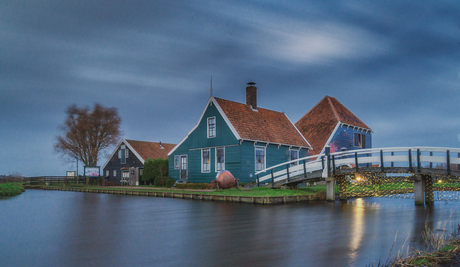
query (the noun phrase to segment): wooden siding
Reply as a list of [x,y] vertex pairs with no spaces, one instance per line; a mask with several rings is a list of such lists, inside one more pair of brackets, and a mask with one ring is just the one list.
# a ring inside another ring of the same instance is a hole
[[[174,156],[179,155],[187,155],[188,161],[188,183],[209,183],[216,178],[215,163],[215,159],[216,147],[225,147],[225,169],[231,172],[236,179],[240,179],[240,182],[248,182],[256,180],[255,171],[255,144],[251,141],[244,141],[240,144],[214,105],[209,105],[206,110],[202,119],[199,123],[197,127],[179,147],[169,157],[169,173],[170,177],[176,180],[180,180],[180,169],[174,169]],[[261,146],[266,147],[266,167],[276,165],[290,160],[289,147],[270,144],[267,147],[266,143],[256,143],[256,146]],[[201,148],[210,148],[210,156],[211,161],[209,173],[201,173]],[[207,118],[216,116],[216,138],[207,138]],[[308,154],[308,150],[304,148],[299,150],[299,157],[304,157]],[[248,177],[252,173],[252,178]]]
[[362,131],[352,127],[340,126],[337,130],[330,142],[331,152],[338,152],[342,151],[342,148],[346,148],[347,150],[351,150],[362,149],[362,148],[354,146],[354,133],[365,134],[366,144],[365,148],[372,148],[372,136],[371,132]]
[[[237,158],[239,157],[239,142],[235,137],[223,118],[218,111],[214,104],[210,103],[206,110],[202,119],[199,123],[197,127],[188,137],[169,157],[169,173],[170,177],[176,180],[180,179],[180,169],[174,169],[174,156],[179,155],[187,155],[188,159],[188,182],[195,183],[211,182],[216,177],[215,166],[215,147],[225,147],[225,168],[235,175],[239,173],[239,163]],[[211,160],[211,169],[209,173],[201,173],[201,148],[211,148],[210,158]],[[216,137],[212,138],[207,138],[207,119],[210,117],[216,117]]]
[[[129,152],[128,158],[126,158],[126,162],[125,164],[121,164],[121,159],[118,158],[118,152],[120,148],[123,143],[121,145],[116,148],[116,152],[112,157],[106,166],[103,170],[102,175],[104,177],[106,177],[106,171],[109,170],[109,180],[107,180],[113,182],[116,184],[120,184],[121,176],[121,169],[124,168],[136,167],[143,168],[143,165],[140,159],[138,159],[134,153],[126,146],[126,148]],[[113,176],[113,171],[116,170],[116,177]]]

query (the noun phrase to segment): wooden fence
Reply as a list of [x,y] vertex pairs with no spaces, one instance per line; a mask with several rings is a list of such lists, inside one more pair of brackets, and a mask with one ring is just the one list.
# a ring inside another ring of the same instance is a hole
[[83,184],[84,182],[83,177],[72,177],[72,178],[64,176],[39,176],[37,177],[24,177],[23,181],[25,185],[49,185],[76,184],[78,183]]

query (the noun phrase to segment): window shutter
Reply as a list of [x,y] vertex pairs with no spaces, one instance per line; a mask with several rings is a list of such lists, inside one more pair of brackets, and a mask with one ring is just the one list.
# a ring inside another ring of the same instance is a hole
[[363,133],[362,136],[362,148],[366,148],[366,138],[364,137],[366,137]]

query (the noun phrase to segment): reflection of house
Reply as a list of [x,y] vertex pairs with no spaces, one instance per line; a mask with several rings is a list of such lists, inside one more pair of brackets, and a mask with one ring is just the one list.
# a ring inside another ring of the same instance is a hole
[[344,150],[352,150],[372,147],[372,130],[364,123],[336,99],[330,96],[326,96],[301,118],[295,124],[300,131],[313,147],[312,155],[323,153],[326,145],[331,146],[331,152],[338,152]]
[[103,166],[103,176],[108,177],[109,181],[119,184],[121,180],[128,180],[130,167],[137,169],[139,176],[139,181],[142,176],[143,165],[145,161],[150,158],[154,159],[159,158],[168,159],[167,153],[176,145],[162,143],[130,140],[122,139],[107,161]]
[[257,107],[257,89],[252,82],[246,89],[246,104],[239,103],[218,98],[210,97],[196,125],[188,134],[169,154],[169,176],[176,180],[182,179],[192,183],[203,182],[210,182],[216,177],[216,173],[221,170],[228,170],[238,179],[245,182],[254,181],[255,177],[250,178],[255,172],[280,163],[307,156],[309,152],[310,145],[284,113]]

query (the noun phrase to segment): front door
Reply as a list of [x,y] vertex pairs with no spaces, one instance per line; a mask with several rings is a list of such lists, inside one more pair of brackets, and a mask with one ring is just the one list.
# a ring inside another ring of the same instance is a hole
[[187,156],[185,155],[181,155],[180,158],[180,179],[182,180],[186,180],[187,178]]

